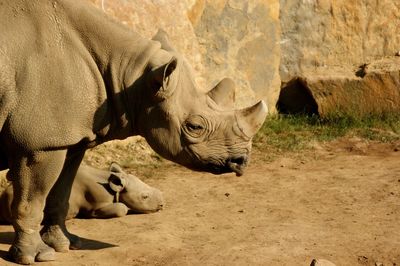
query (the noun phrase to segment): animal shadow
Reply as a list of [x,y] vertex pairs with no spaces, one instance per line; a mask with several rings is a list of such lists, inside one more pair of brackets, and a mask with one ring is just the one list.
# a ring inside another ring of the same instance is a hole
[[118,247],[118,245],[116,245],[108,243],[95,240],[88,239],[84,238],[81,237],[82,246],[81,246],[80,250],[96,250],[103,249],[107,248]]
[[2,244],[6,244],[11,245],[14,239],[14,232],[0,232],[0,243]]
[[[6,244],[11,245],[13,241],[14,237],[14,232],[0,232],[0,243],[2,244]],[[5,261],[11,262],[13,261],[9,258],[7,250],[0,250],[0,258],[4,260]],[[0,263],[1,265],[1,261],[0,259]]]
[[[85,238],[81,238],[81,241],[82,245],[80,249],[81,250],[97,250],[114,247],[118,247],[118,245],[116,245],[100,241]],[[14,237],[14,232],[0,232],[0,243],[3,244],[10,245],[13,243]],[[11,261],[8,255],[8,252],[4,250],[0,250],[0,258],[6,261]]]
[[0,262],[1,264],[1,259],[5,260],[3,261],[13,262],[9,256],[8,257],[8,252],[3,250],[0,250]]

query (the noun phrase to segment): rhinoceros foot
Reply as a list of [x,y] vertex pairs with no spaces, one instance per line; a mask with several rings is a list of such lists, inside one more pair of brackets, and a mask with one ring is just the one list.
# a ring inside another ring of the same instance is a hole
[[41,236],[44,242],[48,245],[53,248],[58,252],[68,252],[69,249],[79,249],[81,246],[81,241],[79,237],[68,232],[65,227],[63,228],[59,225],[54,225],[50,226],[44,226],[41,232]]
[[9,255],[13,261],[19,264],[25,264],[25,265],[34,263],[36,261],[42,262],[45,261],[51,261],[55,259],[55,254],[54,249],[46,245],[42,240],[38,232],[29,234],[22,232],[17,232],[14,243],[9,250]]

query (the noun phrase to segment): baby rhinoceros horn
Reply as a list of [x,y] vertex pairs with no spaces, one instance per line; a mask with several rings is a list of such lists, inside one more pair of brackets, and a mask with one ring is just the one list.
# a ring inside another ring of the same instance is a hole
[[240,129],[246,136],[250,138],[254,136],[261,127],[265,120],[266,116],[268,112],[268,108],[264,101],[259,101],[258,103],[250,107],[240,110],[235,111],[237,122]]

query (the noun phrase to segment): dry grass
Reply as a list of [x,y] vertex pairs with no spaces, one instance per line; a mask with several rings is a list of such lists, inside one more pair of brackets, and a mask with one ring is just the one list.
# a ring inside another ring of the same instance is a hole
[[158,176],[162,174],[161,168],[172,166],[172,163],[162,158],[152,150],[144,139],[140,137],[132,137],[125,140],[112,141],[105,143],[87,151],[84,160],[86,164],[102,169],[107,169],[112,162],[115,162],[138,176],[144,180],[151,176],[158,175]]
[[385,143],[390,142],[395,142],[400,140],[400,114],[383,114],[381,115],[371,115],[363,117],[359,117],[346,115],[333,115],[329,117],[321,118],[317,116],[295,115],[280,115],[268,117],[263,126],[254,139],[254,145],[257,150],[266,152],[269,154],[281,154],[287,152],[300,152],[316,143],[323,143],[333,141],[339,138],[351,138],[355,137],[366,140]]

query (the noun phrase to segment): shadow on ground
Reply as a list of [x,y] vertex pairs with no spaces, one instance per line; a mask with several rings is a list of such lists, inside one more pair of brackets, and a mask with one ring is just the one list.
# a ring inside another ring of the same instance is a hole
[[[81,237],[82,244],[82,248],[81,246],[80,250],[97,250],[109,248],[113,247],[117,247],[117,245],[112,244],[90,239],[82,238]],[[0,244],[12,245],[14,238],[14,232],[0,232]],[[4,259],[6,261],[12,262],[8,256],[8,251],[4,250],[0,250],[0,258]]]

